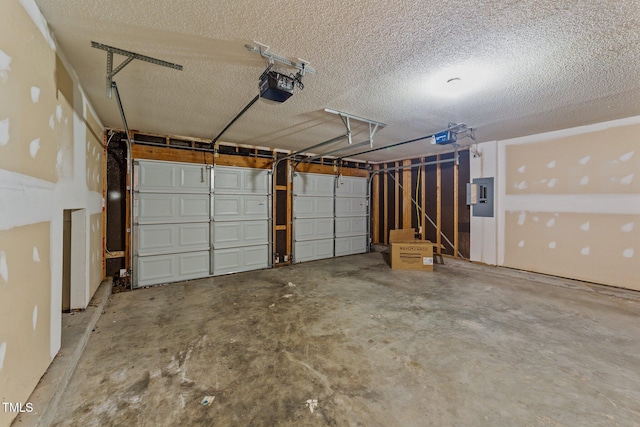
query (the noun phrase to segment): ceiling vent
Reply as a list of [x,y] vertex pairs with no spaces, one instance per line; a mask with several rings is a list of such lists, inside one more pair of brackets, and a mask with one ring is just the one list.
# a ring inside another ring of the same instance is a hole
[[260,96],[265,99],[281,103],[285,101],[293,95],[295,84],[295,79],[275,71],[269,71],[262,74],[260,78],[259,85]]

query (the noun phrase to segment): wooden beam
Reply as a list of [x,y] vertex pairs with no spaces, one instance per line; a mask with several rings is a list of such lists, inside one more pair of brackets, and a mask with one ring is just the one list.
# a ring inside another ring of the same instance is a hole
[[412,181],[411,183],[412,174],[411,169],[406,166],[411,166],[411,160],[404,160],[401,164],[405,167],[402,171],[403,179],[403,186],[402,190],[403,194],[403,206],[401,206],[403,215],[402,228],[412,228],[413,225],[411,220],[411,216],[412,212],[415,208],[412,201]]
[[275,230],[278,231],[284,231],[282,230],[286,231],[287,230],[287,226],[285,225],[277,225],[276,227],[275,225]]
[[[332,165],[321,165],[315,164],[303,163],[296,168],[297,172],[313,173],[326,174],[337,174],[337,168]],[[343,176],[362,177],[368,177],[369,174],[367,170],[363,169],[350,168],[346,167],[342,167],[340,171]]]
[[[421,166],[421,177],[420,181],[421,189],[421,197],[420,201],[421,207],[420,213],[421,217],[422,234],[421,235],[422,240],[425,240],[426,236],[426,219],[425,210],[426,192],[425,188],[426,180],[426,166]],[[425,163],[425,157],[420,158],[421,163]]]
[[[372,196],[370,201],[369,201],[372,214],[371,220],[372,236],[372,241],[376,244],[380,243],[379,234],[379,223],[380,219],[379,216],[380,196],[379,173],[373,178],[372,189]],[[375,165],[373,169],[375,171],[379,169],[379,165]]]
[[458,220],[459,222],[458,201],[458,177],[459,167],[457,163],[458,162],[454,162],[454,180],[453,184],[454,188],[454,195],[453,206],[454,212],[453,216],[454,230],[454,252],[453,256],[456,258],[458,257],[459,235],[458,236],[459,227]]
[[287,190],[287,186],[285,185],[276,185],[275,188],[277,190]]
[[222,166],[232,166],[253,168],[268,169],[272,167],[273,162],[271,159],[263,158],[259,158],[244,156],[235,155],[219,154],[219,156],[214,159],[214,164]]
[[[441,222],[442,218],[441,199],[441,164],[437,163],[436,184],[436,207],[437,211],[436,216],[436,241],[437,253],[441,254],[442,247],[441,240]],[[440,161],[440,156],[438,153],[437,158],[438,162]]]
[[394,169],[394,182],[395,188],[394,197],[395,195],[394,206],[395,212],[394,219],[395,221],[394,228],[397,229],[399,228],[399,215],[400,217],[399,208],[399,191],[400,193],[399,184],[399,179],[397,166],[398,167],[400,163],[396,161],[395,164],[396,169]]
[[[166,143],[169,144],[169,139],[174,139],[178,140],[191,141],[210,144],[212,139],[206,139],[169,134],[170,135],[164,134],[155,133],[147,132],[142,132],[137,130],[133,130],[129,133],[131,133],[131,138],[133,141],[135,135],[146,136],[150,136],[164,138],[166,139]],[[122,129],[114,128],[110,128],[117,131],[122,131]]]
[[135,159],[160,160],[192,163],[205,164],[213,164],[213,153],[199,151],[195,151],[166,147],[144,146],[146,145],[132,144],[132,157]]
[[383,177],[383,240],[384,244],[388,243],[389,230],[388,217],[389,208],[388,203],[388,172],[381,172],[384,174]]
[[106,259],[111,259],[124,258],[125,256],[125,251],[114,251],[116,252],[107,253],[106,255]]

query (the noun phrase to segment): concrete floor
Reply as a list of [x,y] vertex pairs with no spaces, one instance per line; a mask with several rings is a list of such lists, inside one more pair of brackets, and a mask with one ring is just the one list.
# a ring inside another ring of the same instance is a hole
[[[640,426],[640,298],[638,294],[548,277],[448,260],[433,273],[390,270],[379,252],[281,268],[192,281],[113,295],[96,327],[54,417],[55,426],[201,426]],[[214,397],[209,405],[200,404],[205,395]]]

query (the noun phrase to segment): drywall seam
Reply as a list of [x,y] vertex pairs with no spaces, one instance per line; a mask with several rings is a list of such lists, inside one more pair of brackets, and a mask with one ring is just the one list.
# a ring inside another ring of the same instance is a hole
[[560,195],[513,195],[503,196],[503,209],[507,211],[567,212],[574,213],[594,213],[617,214],[640,214],[640,194],[562,194]]
[[49,32],[48,24],[45,19],[41,13],[39,8],[33,0],[19,0],[20,3],[35,24],[38,29],[41,33],[43,37],[52,50],[56,51],[56,43],[54,38],[50,31]]

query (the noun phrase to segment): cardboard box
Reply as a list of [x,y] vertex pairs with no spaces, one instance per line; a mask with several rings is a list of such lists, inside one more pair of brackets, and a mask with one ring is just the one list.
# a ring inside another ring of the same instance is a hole
[[415,229],[401,229],[399,230],[391,230],[389,240],[390,244],[391,264],[392,269],[414,270],[425,271],[433,271],[433,257],[434,245],[431,241],[415,239]]

